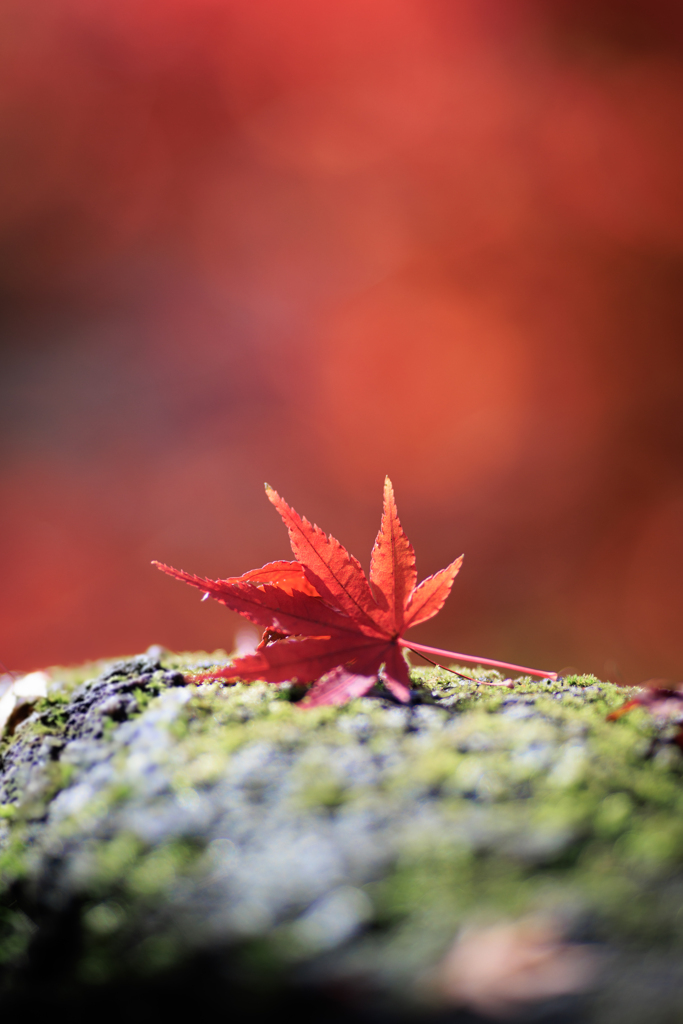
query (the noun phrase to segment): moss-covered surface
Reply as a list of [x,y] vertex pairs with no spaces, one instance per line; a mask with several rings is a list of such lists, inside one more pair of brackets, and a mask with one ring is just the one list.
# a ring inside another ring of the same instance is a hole
[[326,1005],[399,1016],[438,1014],[424,1004],[424,979],[465,924],[543,913],[562,921],[570,939],[600,945],[608,954],[597,990],[559,1006],[536,1007],[534,1020],[683,1021],[683,757],[668,733],[640,709],[614,723],[605,716],[624,701],[624,691],[588,675],[554,683],[523,680],[513,689],[477,685],[436,669],[414,670],[414,705],[401,707],[380,691],[340,708],[298,708],[300,688],[284,685],[187,686],[181,673],[216,661],[210,656],[171,656],[154,652],[128,661],[53,672],[49,695],[0,747],[0,957],[5,1008],[37,998],[56,1003],[126,992],[169,991],[205,984],[267,1008],[270,1000],[326,998]]

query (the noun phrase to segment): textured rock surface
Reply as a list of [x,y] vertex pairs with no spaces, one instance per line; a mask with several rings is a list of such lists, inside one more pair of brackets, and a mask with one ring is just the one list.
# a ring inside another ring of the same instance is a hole
[[401,707],[379,692],[340,708],[299,709],[300,688],[287,685],[187,686],[182,672],[212,659],[150,654],[86,671],[53,671],[49,695],[1,746],[0,829],[2,1000],[6,1009],[61,1004],[147,1019],[152,1009],[186,1014],[223,997],[237,1018],[288,1007],[307,1019],[476,1019],[477,999],[459,1010],[439,1003],[435,969],[463,927],[543,916],[562,927],[568,947],[595,957],[595,979],[582,993],[538,999],[522,1020],[618,1022],[683,1020],[683,758],[666,731],[640,710],[614,724],[604,721],[624,693],[589,676],[496,689],[461,681],[439,670],[414,671],[415,704]]

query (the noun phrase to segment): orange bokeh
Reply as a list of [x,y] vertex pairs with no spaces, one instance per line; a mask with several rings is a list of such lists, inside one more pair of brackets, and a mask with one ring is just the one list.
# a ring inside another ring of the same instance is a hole
[[287,553],[286,537],[260,490],[266,479],[297,507],[366,558],[376,529],[383,473],[392,475],[402,516],[424,575],[465,551],[465,564],[447,608],[415,638],[529,664],[570,665],[631,680],[683,672],[683,549],[680,544],[683,432],[681,427],[683,212],[683,12],[669,0],[103,0],[0,0],[0,339],[2,662],[16,669],[131,651],[157,641],[174,648],[231,646],[239,620],[219,607],[209,608],[148,567],[153,557],[205,575],[233,575]]

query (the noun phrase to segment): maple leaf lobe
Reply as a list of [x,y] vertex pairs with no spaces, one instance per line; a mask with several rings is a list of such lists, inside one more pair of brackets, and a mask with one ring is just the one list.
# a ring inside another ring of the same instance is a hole
[[283,500],[275,490],[271,488],[267,490],[268,498],[280,514],[288,530],[292,550],[296,558],[304,567],[307,577],[324,599],[350,616],[362,631],[379,636],[390,636],[390,624],[386,613],[376,602],[359,561],[335,538],[327,535],[317,526],[301,516]]
[[213,580],[201,577],[155,562],[160,570],[200,590],[257,625],[287,633],[318,636],[325,635],[355,635],[356,631],[349,617],[325,604],[318,596],[302,591],[291,591],[268,583],[255,584],[245,577],[237,577],[224,580]]
[[398,634],[403,630],[406,609],[410,596],[416,587],[417,579],[415,552],[402,527],[398,516],[392,483],[387,475],[384,485],[383,508],[381,524],[371,555],[369,580],[373,594],[378,602],[390,614],[392,632]]
[[461,568],[464,556],[462,554],[448,566],[422,581],[410,595],[405,618],[405,627],[410,628],[420,624],[435,616],[441,609],[450,593],[456,576]]

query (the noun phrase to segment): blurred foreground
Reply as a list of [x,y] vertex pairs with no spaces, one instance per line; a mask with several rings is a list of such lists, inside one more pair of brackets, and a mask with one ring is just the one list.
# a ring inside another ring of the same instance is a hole
[[681,751],[671,740],[676,727],[637,711],[612,723],[605,716],[623,702],[623,690],[584,675],[555,682],[522,679],[514,689],[476,684],[433,669],[414,671],[411,705],[397,706],[385,689],[341,707],[301,708],[302,688],[284,685],[187,686],[182,672],[216,663],[209,655],[175,657],[157,649],[137,658],[22,680],[48,692],[4,728],[0,790],[0,998],[4,1011],[87,1009],[102,1019],[148,1020],[150,1008],[176,1021],[187,1009],[229,1004],[234,1019],[270,1019],[285,1008],[302,1020],[469,1023],[509,1019],[540,1024],[663,1024],[680,1019],[683,993],[680,947],[683,934]]

